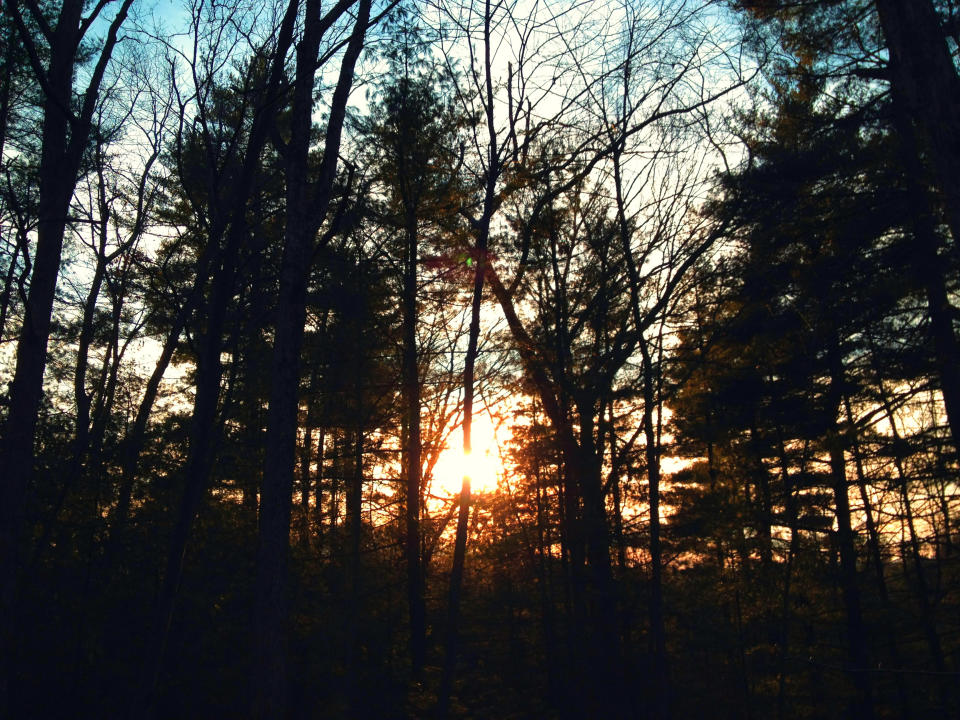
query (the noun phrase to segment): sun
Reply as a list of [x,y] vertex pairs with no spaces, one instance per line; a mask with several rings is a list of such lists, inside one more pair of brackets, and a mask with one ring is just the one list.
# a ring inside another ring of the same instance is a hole
[[458,433],[451,437],[446,448],[440,455],[433,472],[433,492],[438,495],[454,495],[460,492],[464,474],[470,477],[472,491],[476,493],[488,493],[497,491],[499,476],[503,473],[499,455],[496,429],[487,414],[478,414],[474,420],[472,431],[473,452],[469,455],[464,454],[462,446],[462,435]]

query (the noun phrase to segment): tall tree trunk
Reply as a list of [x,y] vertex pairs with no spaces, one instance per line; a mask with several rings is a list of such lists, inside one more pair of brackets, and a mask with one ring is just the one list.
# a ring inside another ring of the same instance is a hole
[[331,201],[346,107],[370,17],[371,0],[359,0],[356,17],[331,100],[325,136],[323,154],[315,183],[309,182],[309,156],[315,79],[320,43],[327,29],[353,2],[340,3],[324,15],[319,0],[308,0],[305,7],[304,35],[298,45],[291,115],[291,138],[286,149],[287,207],[275,326],[264,470],[262,482],[256,582],[254,650],[255,663],[253,716],[260,718],[281,718],[287,711],[287,570],[293,479],[295,464],[300,357],[306,315],[307,283],[316,245],[315,234],[326,216]]
[[26,233],[18,223],[18,227],[14,231],[15,237],[13,249],[0,293],[0,339],[4,339],[6,335],[5,330],[8,317],[11,307],[15,284],[22,286],[25,275],[28,271],[28,265],[23,268],[19,277],[15,283],[20,254],[23,253],[26,261],[28,257],[28,241]]
[[[94,244],[97,259],[90,287],[83,304],[74,371],[74,399],[76,414],[70,460],[65,469],[65,475],[56,500],[43,529],[32,564],[35,563],[52,536],[57,519],[70,493],[80,484],[83,475],[92,476],[91,468],[83,466],[91,451],[90,426],[92,400],[94,394],[87,391],[87,374],[90,350],[94,333],[94,317],[107,266],[106,247],[108,232],[102,167],[98,166],[99,179],[97,197],[102,219]],[[102,395],[108,373],[113,347],[107,351],[100,374],[98,386]]]
[[[471,497],[471,478],[464,474],[461,487],[453,563],[449,589],[446,648],[438,699],[438,719],[443,720],[447,717],[453,686],[458,649],[459,615]],[[487,263],[487,247],[489,235],[489,215],[485,215],[477,238],[471,314],[463,378],[464,399],[463,410],[463,455],[468,458],[472,452],[472,428],[475,385],[475,364],[478,351],[480,328],[480,314]],[[488,178],[485,208],[492,208],[492,196],[493,186]],[[489,23],[489,2],[487,8]]]
[[[268,280],[263,269],[264,259],[262,253],[255,251],[249,263],[246,275],[252,278],[248,299],[249,316],[244,318],[239,332],[250,340],[242,359],[243,371],[247,391],[239,401],[243,419],[242,441],[248,462],[238,477],[241,493],[241,504],[252,528],[257,523],[259,479],[258,471],[262,464],[264,415],[262,385],[268,371],[266,358],[260,347],[260,340],[263,324],[268,321],[266,315],[261,309],[270,307]],[[312,429],[316,420],[315,401],[313,397],[313,388],[315,384],[311,378],[311,396],[308,402],[307,426]],[[312,457],[312,446],[308,443],[305,447],[308,465]],[[309,467],[302,479],[309,485]],[[306,440],[312,442],[309,429],[305,431]],[[255,206],[259,206],[258,199],[255,195],[252,199]],[[259,211],[255,209],[252,217],[260,217]]]
[[[362,598],[362,583],[363,579],[361,562],[363,477],[363,456],[364,434],[362,428],[358,426],[354,431],[353,454],[353,472],[347,495],[347,520],[349,531],[349,596],[350,600],[347,621],[349,626],[347,651],[348,657],[347,663],[349,682],[349,702],[355,716],[363,715],[362,690],[360,679],[360,630],[363,619]],[[357,413],[362,410],[358,406]]]
[[316,473],[313,481],[314,487],[314,521],[316,529],[316,542],[318,554],[323,552],[324,536],[325,532],[324,525],[323,492],[326,434],[326,429],[321,426],[317,442]]
[[[778,430],[780,471],[783,485],[788,527],[791,535],[785,569],[781,605],[781,616],[778,653],[778,673],[777,718],[783,720],[786,716],[786,680],[787,676],[786,665],[789,655],[792,577],[794,560],[800,548],[800,539],[798,523],[798,511],[793,480],[790,474],[786,449],[779,427]],[[805,472],[805,462],[801,464],[800,473]]]
[[[955,694],[945,680],[947,669],[939,635],[937,631],[934,616],[935,609],[930,602],[929,591],[923,566],[923,559],[919,539],[917,535],[909,488],[909,479],[904,466],[903,442],[890,401],[882,385],[878,389],[887,420],[890,426],[894,445],[894,464],[896,469],[902,509],[908,532],[908,542],[916,576],[915,592],[920,608],[920,618],[930,654],[937,672],[941,674],[938,684],[938,688],[944,709],[950,706],[951,696]],[[888,603],[885,585],[883,591],[883,600]]]
[[215,446],[218,439],[217,415],[223,366],[221,360],[222,339],[228,301],[232,294],[234,284],[236,247],[233,252],[225,251],[223,265],[215,275],[208,309],[206,330],[201,339],[197,365],[197,378],[189,437],[189,449],[184,471],[184,490],[178,507],[175,525],[170,538],[163,580],[158,594],[151,633],[144,660],[140,690],[135,702],[134,714],[152,717],[156,710],[156,694],[165,659],[168,638],[192,527],[206,491],[213,463]]
[[343,447],[344,439],[342,433],[334,433],[332,439],[332,471],[330,475],[329,510],[329,526],[331,534],[330,546],[331,552],[339,550],[339,541],[336,531],[340,516],[340,497],[342,481],[345,475],[343,460],[344,451]]
[[[70,110],[74,105],[75,52],[83,38],[83,0],[64,0],[49,40],[49,67],[33,67],[44,93],[39,184],[37,240],[30,286],[17,345],[15,368],[10,388],[9,411],[3,427],[0,460],[6,477],[0,485],[0,712],[7,711],[9,669],[16,618],[15,606],[20,571],[21,543],[25,520],[25,503],[34,465],[34,438],[41,404],[54,299],[70,202],[76,185],[80,162],[90,133],[101,82],[132,0],[124,0],[110,24],[85,91],[80,95],[80,111],[75,115]],[[31,32],[27,29],[18,0],[7,0],[8,10],[26,47],[33,47],[32,58],[39,58]]]
[[931,162],[945,205],[947,222],[956,241],[960,243],[960,180],[955,169],[960,165],[960,80],[945,33],[932,0],[874,0],[890,57],[890,80],[894,95],[903,106],[920,137],[922,146],[917,150]]
[[[349,582],[347,618],[348,627],[347,640],[347,662],[349,703],[354,717],[365,714],[362,699],[360,656],[360,631],[364,613],[362,588],[363,578],[361,547],[363,532],[362,522],[364,470],[364,442],[366,374],[362,332],[362,327],[355,327],[351,339],[353,343],[352,353],[354,357],[352,365],[353,401],[351,410],[354,424],[352,455],[353,459],[352,475],[347,488],[346,506],[349,541]],[[357,266],[355,292],[361,294],[366,284],[363,248],[358,243],[357,252]]]
[[47,84],[56,97],[47,97],[44,106],[37,234],[37,242],[29,291],[25,303],[23,320],[18,340],[14,376],[10,386],[9,411],[3,429],[1,460],[5,475],[0,490],[0,610],[0,712],[6,712],[9,660],[12,656],[16,595],[18,591],[26,496],[33,471],[35,433],[41,401],[52,310],[70,199],[76,181],[71,175],[67,150],[68,105],[72,86],[73,51],[64,44],[70,40],[68,33],[79,21],[81,2],[66,3],[61,11],[57,32],[60,44],[53,48]]
[[459,642],[459,617],[467,538],[471,498],[471,481],[469,476],[465,475],[462,480],[459,502],[458,519],[455,538],[454,556],[449,588],[446,644],[444,662],[438,696],[437,715],[438,720],[444,720],[448,717],[450,700],[452,694]]
[[[209,243],[213,243],[210,299],[206,307],[206,326],[199,345],[196,388],[190,434],[190,445],[184,473],[185,485],[175,526],[170,538],[165,573],[158,596],[153,628],[146,655],[137,702],[143,706],[133,712],[150,715],[154,710],[157,686],[163,665],[169,631],[191,529],[205,494],[214,457],[214,447],[221,429],[216,422],[223,368],[221,358],[227,310],[233,294],[237,272],[238,255],[248,237],[245,215],[254,180],[259,170],[271,120],[269,116],[277,101],[276,89],[280,84],[287,49],[291,41],[296,8],[288,7],[279,32],[278,46],[268,81],[260,90],[247,144],[231,195],[221,201],[214,200],[209,210],[212,218]],[[291,320],[280,310],[278,323]]]
[[539,460],[535,475],[536,485],[537,566],[539,581],[539,597],[541,608],[541,619],[544,637],[544,648],[547,667],[547,679],[551,697],[556,698],[560,697],[562,687],[557,662],[556,615],[553,597],[553,575],[547,561],[551,559],[550,549],[552,542],[546,515],[549,504],[549,497]]
[[660,479],[660,467],[659,444],[654,430],[653,415],[656,399],[654,391],[652,359],[645,338],[641,337],[639,344],[643,361],[643,395],[644,399],[643,422],[649,485],[648,494],[650,521],[651,593],[649,613],[655,668],[656,706],[655,710],[657,718],[666,719],[671,715],[671,693],[663,604],[662,575],[662,551],[660,535],[660,506],[659,501]]
[[408,206],[406,213],[406,239],[402,307],[403,329],[402,369],[403,377],[403,396],[406,432],[403,462],[406,474],[406,541],[405,548],[407,572],[408,607],[410,622],[411,675],[416,680],[420,680],[425,661],[426,645],[426,623],[424,593],[424,577],[421,559],[421,509],[420,505],[422,478],[421,396],[417,338],[418,235],[412,207]]
[[928,184],[922,164],[928,159],[942,195],[946,219],[955,243],[960,243],[960,179],[956,171],[960,163],[960,80],[932,0],[874,0],[890,54],[890,74],[895,116],[909,188],[913,201],[917,252],[913,255],[918,277],[926,290],[937,369],[956,454],[960,458],[960,367],[956,361],[960,351],[952,320],[955,310],[950,303],[938,254],[940,244],[931,218],[925,210],[931,206],[925,188]]
[[[468,342],[463,375],[464,405],[463,426],[463,453],[468,457],[472,451],[472,429],[476,354],[478,349],[480,326],[480,310],[488,261],[487,255],[491,220],[495,211],[497,180],[502,167],[498,147],[498,138],[494,117],[494,92],[492,78],[493,53],[491,47],[491,29],[494,9],[489,0],[484,0],[483,59],[484,82],[482,96],[487,132],[486,141],[487,163],[481,216],[473,223],[475,236],[474,257],[475,266]],[[470,477],[465,475],[462,480],[453,564],[449,592],[446,645],[437,709],[438,719],[443,720],[447,717],[454,679],[458,646],[458,631],[461,589],[465,557],[471,495]]]
[[597,450],[595,438],[595,422],[596,402],[591,398],[582,397],[578,406],[579,426],[579,441],[576,448],[566,448],[572,457],[568,465],[574,468],[579,493],[583,503],[583,526],[586,543],[589,582],[587,586],[587,608],[589,625],[587,631],[586,653],[581,662],[581,671],[584,676],[587,691],[588,713],[608,713],[625,706],[626,698],[621,695],[623,685],[619,678],[622,668],[622,657],[620,649],[620,625],[610,557],[610,538],[603,487],[601,459]]
[[[286,657],[287,653],[287,631],[286,580],[297,423],[297,387],[299,380],[299,354],[305,320],[306,289],[300,278],[306,254],[285,251],[277,316],[271,377],[272,382],[267,423],[266,447],[259,519],[259,543],[257,555],[255,652],[259,658],[256,692],[255,718],[282,718],[285,714],[287,695]],[[288,216],[287,235],[305,231]],[[288,258],[295,253],[298,259]]]
[[104,449],[107,437],[107,432],[116,399],[122,361],[127,350],[136,337],[136,328],[121,344],[122,314],[127,288],[127,277],[124,276],[115,291],[111,293],[113,303],[109,361],[103,372],[103,378],[98,386],[94,395],[96,399],[93,409],[90,435],[88,472],[97,479],[103,475]]
[[755,482],[756,490],[759,501],[759,510],[756,514],[757,533],[759,537],[759,551],[761,562],[761,570],[764,583],[769,581],[773,558],[772,553],[772,530],[771,526],[773,507],[768,472],[763,460],[763,450],[759,433],[755,426],[750,426],[749,431],[749,437],[751,473]]
[[[200,293],[198,287],[191,298],[181,306],[175,316],[151,375],[147,383],[131,427],[124,438],[122,446],[121,475],[117,503],[111,514],[104,567],[107,572],[111,571],[116,554],[123,543],[140,457],[146,438],[147,425],[165,373],[171,361],[188,318]],[[205,284],[207,263],[201,263],[198,273],[202,272]]]
[[[852,433],[850,444],[854,459],[854,467],[867,530],[867,544],[874,566],[878,590],[881,601],[891,620],[896,612],[891,603],[888,592],[879,534],[874,516],[874,511],[870,497],[869,486],[865,473],[862,450],[855,430],[856,426],[850,399],[846,394],[843,399],[844,409],[848,425]],[[894,678],[901,707],[901,714],[905,718],[910,716],[910,705],[904,680],[898,672]],[[891,623],[887,622],[885,627],[892,660],[898,667],[903,666],[898,643]]]
[[[837,523],[837,538],[840,561],[840,577],[843,600],[845,606],[849,649],[851,677],[856,693],[856,698],[850,710],[851,716],[866,720],[873,717],[874,711],[871,679],[865,671],[869,668],[869,657],[866,631],[864,626],[857,571],[857,556],[851,522],[845,454],[845,443],[835,415],[828,418],[830,427],[826,441],[829,458],[830,475],[835,502],[835,516]],[[828,412],[840,412],[843,393],[844,376],[838,347],[831,349],[830,386],[828,392]]]
[[[4,156],[8,131],[8,125],[10,118],[10,104],[13,81],[14,69],[18,63],[18,51],[22,53],[15,25],[11,21],[7,26],[7,35],[3,41],[6,51],[0,69],[0,159]],[[6,302],[9,285],[5,285],[2,291]],[[1,338],[4,325],[0,320],[0,336]]]
[[93,336],[94,315],[106,268],[105,248],[106,232],[106,223],[104,222],[95,271],[84,305],[80,333],[78,339],[77,357],[74,374],[74,396],[76,408],[76,417],[71,466],[68,476],[68,482],[74,482],[81,469],[84,456],[87,452],[90,426],[91,397],[86,388],[86,372],[88,367],[90,346]]
[[[908,479],[904,473],[902,461],[897,459],[900,498],[908,531],[908,544],[910,548],[910,554],[915,573],[915,592],[920,608],[920,617],[934,666],[939,673],[947,672],[939,636],[935,626],[934,611],[929,598],[929,589],[925,574],[923,557],[913,512]],[[944,707],[948,706],[945,689],[941,681],[940,686]]]

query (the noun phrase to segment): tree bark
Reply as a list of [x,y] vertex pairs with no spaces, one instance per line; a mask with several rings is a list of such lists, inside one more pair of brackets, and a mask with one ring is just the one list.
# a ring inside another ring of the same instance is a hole
[[[881,542],[874,515],[874,511],[869,492],[869,484],[865,473],[862,450],[856,432],[856,426],[850,399],[845,393],[843,400],[846,419],[852,434],[850,440],[858,489],[862,504],[867,532],[867,545],[874,567],[879,596],[884,608],[892,620],[895,610],[890,602],[881,550]],[[884,623],[892,660],[899,666],[903,666],[896,636],[890,623]],[[898,673],[894,678],[901,707],[901,712],[904,717],[909,717],[909,701],[903,677]],[[889,417],[895,438],[897,433],[892,417]],[[882,397],[883,391],[881,386],[880,391]]]
[[653,421],[653,413],[657,400],[654,385],[654,370],[651,355],[644,335],[646,318],[642,315],[640,307],[640,277],[632,246],[632,234],[626,215],[626,203],[622,188],[621,163],[624,140],[614,148],[613,159],[615,192],[620,238],[629,276],[632,318],[642,359],[642,389],[644,404],[642,419],[648,475],[648,496],[650,519],[651,593],[649,612],[651,637],[655,666],[655,716],[662,719],[669,718],[671,711],[671,696],[662,593],[662,552],[660,534],[659,499],[660,473],[660,445]]
[[[491,23],[494,11],[489,0],[484,0],[483,100],[487,134],[487,163],[484,186],[484,196],[481,216],[473,223],[475,238],[473,259],[476,265],[474,273],[470,323],[463,378],[464,399],[463,450],[465,457],[472,453],[472,433],[475,369],[480,327],[480,310],[488,261],[487,255],[491,220],[495,211],[497,179],[501,170],[496,129],[494,119],[494,93],[492,79]],[[453,686],[458,645],[460,598],[465,557],[471,493],[471,480],[466,474],[462,479],[457,529],[455,540],[454,559],[450,582],[445,656],[438,696],[437,715],[442,720],[447,717]]]
[[316,528],[316,542],[318,554],[323,552],[324,534],[323,484],[324,478],[325,449],[326,443],[326,428],[320,427],[317,445],[316,464],[317,468],[314,480],[314,521]]
[[[306,421],[300,459],[300,512],[299,543],[302,549],[308,549],[310,545],[310,506],[311,484],[311,467],[313,460],[314,433],[316,421],[315,414],[315,405],[313,397],[307,397]],[[315,385],[311,382],[311,388]]]
[[[947,669],[941,643],[934,618],[935,608],[930,601],[929,590],[923,566],[923,559],[913,513],[909,487],[909,481],[904,464],[903,442],[890,401],[882,385],[878,389],[887,420],[890,426],[894,445],[894,464],[896,469],[902,509],[909,535],[908,542],[916,576],[915,592],[920,608],[920,619],[934,666],[940,676],[937,684],[942,703],[945,708],[950,706],[951,697],[954,693],[946,679]],[[881,588],[884,605],[890,605],[885,583]],[[891,645],[896,650],[895,640],[891,633]],[[901,558],[902,563],[906,564],[906,558]]]
[[[197,286],[190,299],[178,310],[151,375],[147,383],[132,426],[124,438],[122,449],[121,476],[117,503],[111,514],[105,564],[108,573],[112,567],[115,556],[123,542],[141,453],[145,442],[147,425],[165,373],[171,361],[188,318],[200,293]],[[203,285],[206,281],[206,264],[202,262],[197,272],[203,274]]]
[[347,664],[349,680],[349,698],[354,715],[361,715],[363,710],[360,676],[360,630],[363,619],[362,598],[363,571],[361,565],[363,477],[363,457],[364,435],[362,428],[358,426],[355,430],[353,441],[353,473],[347,494],[347,517],[350,544],[349,555],[349,563],[350,587],[349,591],[350,605],[347,610],[349,627],[347,652],[348,656]]
[[[86,373],[89,361],[89,351],[93,335],[94,314],[105,274],[107,261],[105,254],[106,248],[107,224],[106,219],[102,217],[98,242],[96,267],[84,305],[78,344],[74,375],[74,396],[76,408],[76,415],[73,452],[68,482],[73,482],[80,471],[84,454],[87,452],[90,423],[91,398],[86,389]],[[105,203],[101,203],[101,207],[105,210]],[[101,186],[100,191],[105,191]]]

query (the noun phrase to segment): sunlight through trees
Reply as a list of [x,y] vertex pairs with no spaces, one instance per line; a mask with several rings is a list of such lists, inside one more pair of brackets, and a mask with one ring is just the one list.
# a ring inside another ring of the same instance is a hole
[[0,45],[0,717],[505,718],[950,718],[960,713],[960,344],[960,50],[960,7],[944,0],[597,0],[175,0],[4,0]]

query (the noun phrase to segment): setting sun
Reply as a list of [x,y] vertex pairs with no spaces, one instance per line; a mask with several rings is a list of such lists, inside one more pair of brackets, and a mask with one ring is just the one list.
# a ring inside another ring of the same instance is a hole
[[479,413],[474,420],[472,432],[473,453],[465,455],[462,446],[462,435],[458,433],[451,438],[446,449],[442,453],[433,471],[433,492],[438,495],[454,495],[460,492],[463,475],[470,476],[472,491],[476,493],[492,492],[496,490],[501,469],[496,430],[488,415]]

